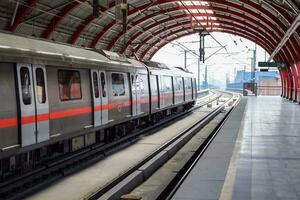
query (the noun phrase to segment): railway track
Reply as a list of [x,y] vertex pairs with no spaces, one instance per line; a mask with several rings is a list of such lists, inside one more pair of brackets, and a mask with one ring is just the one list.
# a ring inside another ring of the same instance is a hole
[[168,123],[173,122],[182,118],[190,113],[194,110],[204,106],[219,99],[222,95],[218,92],[215,92],[214,94],[205,99],[205,100],[188,111],[180,113],[176,115],[170,117],[154,125],[133,133],[129,135],[111,143],[104,145],[95,145],[59,159],[51,161],[43,166],[39,167],[32,171],[28,173],[18,177],[0,183],[0,199],[20,199],[36,191],[65,176],[75,172],[88,166],[104,158],[107,152],[111,152],[129,145],[131,143],[136,139],[143,134],[148,134],[158,129],[163,125],[167,125]]
[[188,176],[192,171],[195,166],[199,161],[204,153],[205,153],[209,146],[216,136],[226,121],[229,117],[234,108],[235,107],[231,107],[231,108],[220,122],[213,130],[203,143],[201,144],[200,148],[197,149],[193,155],[185,164],[179,171],[174,178],[167,186],[158,197],[157,199],[161,199],[168,200],[172,199],[175,194]]
[[[203,118],[197,121],[191,126],[184,130],[171,140],[163,145],[154,152],[148,156],[143,160],[129,170],[102,187],[97,191],[86,198],[90,200],[103,199],[120,199],[121,196],[129,192],[144,181],[170,158],[202,128],[207,124],[222,111],[227,104],[233,104],[234,97],[231,93],[225,92],[228,94],[233,96],[221,105],[208,114]],[[206,149],[209,144],[214,137],[218,130],[219,129],[215,129],[202,146],[201,144],[201,149]],[[170,191],[173,186],[177,181],[173,182],[175,183],[171,183],[167,190],[163,193],[161,197],[165,197]],[[231,109],[227,112],[226,116],[218,126],[220,128],[231,112],[233,108],[231,105]],[[176,180],[185,172],[183,171],[179,175]],[[181,169],[185,171],[188,165]]]

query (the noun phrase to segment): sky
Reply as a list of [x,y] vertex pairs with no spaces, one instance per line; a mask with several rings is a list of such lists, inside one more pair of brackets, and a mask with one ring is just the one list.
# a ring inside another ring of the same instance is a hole
[[[251,60],[253,57],[253,51],[255,48],[255,44],[249,40],[238,36],[225,33],[211,33],[211,36],[209,35],[205,37],[205,52],[206,62],[200,64],[200,78],[202,82],[204,78],[205,65],[207,66],[208,74],[208,82],[216,84],[225,88],[226,78],[227,75],[232,80],[234,79],[235,71],[242,70],[251,71]],[[166,45],[162,48],[153,56],[152,60],[155,61],[164,63],[170,66],[184,67],[184,53],[183,49],[179,47],[179,43],[183,45],[190,50],[199,54],[199,34],[192,34],[194,35],[185,36]],[[192,53],[187,53],[187,69],[198,76],[198,57]],[[268,60],[269,54],[261,47],[257,44],[257,59],[256,68],[258,62]],[[219,45],[213,38],[214,37],[222,46],[226,46],[226,50]],[[217,50],[219,53],[214,54]]]

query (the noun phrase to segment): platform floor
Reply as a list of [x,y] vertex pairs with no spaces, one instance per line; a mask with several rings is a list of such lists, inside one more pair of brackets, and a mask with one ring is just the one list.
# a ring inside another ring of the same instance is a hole
[[[175,195],[173,199],[235,199],[239,200],[262,199],[300,199],[300,106],[282,98],[278,97],[248,97],[248,101],[233,150],[229,142],[226,146],[224,136],[223,146],[213,149],[209,149],[206,161],[200,161],[199,164],[182,185]],[[238,117],[232,117],[230,122],[233,126],[239,126]],[[231,151],[230,161],[228,166],[227,153]],[[226,135],[234,132],[227,131]],[[219,155],[223,151],[223,158]],[[224,175],[224,166],[227,169]],[[220,142],[220,137],[216,142]]]

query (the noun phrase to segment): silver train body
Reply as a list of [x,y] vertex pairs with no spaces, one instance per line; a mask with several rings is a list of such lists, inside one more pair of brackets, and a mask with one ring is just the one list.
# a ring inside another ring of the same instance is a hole
[[150,62],[145,64],[135,60],[123,58],[112,52],[92,50],[28,38],[0,33],[0,164],[0,176],[5,178],[8,173],[15,170],[23,170],[27,167],[31,168],[32,163],[37,163],[54,155],[68,153],[98,143],[106,143],[124,135],[131,130],[148,123],[153,123],[170,114],[191,108],[196,100],[196,80],[194,75],[182,69],[167,67],[161,64]]

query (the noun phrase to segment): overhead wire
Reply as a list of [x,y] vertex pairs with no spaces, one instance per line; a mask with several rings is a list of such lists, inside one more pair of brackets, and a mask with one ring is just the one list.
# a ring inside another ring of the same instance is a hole
[[187,7],[183,2],[182,0],[179,0],[180,2],[189,13],[197,22],[203,29],[203,30],[207,31],[208,35],[213,38],[213,40],[219,44],[221,46],[227,51],[226,48],[227,47],[223,45],[212,35],[211,35],[201,23],[195,16]]

